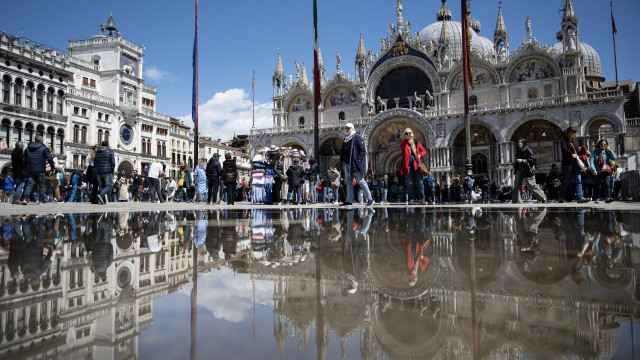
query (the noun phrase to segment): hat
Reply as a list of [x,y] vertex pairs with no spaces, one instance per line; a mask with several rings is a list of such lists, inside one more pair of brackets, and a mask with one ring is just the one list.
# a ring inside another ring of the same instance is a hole
[[217,158],[218,156],[219,158],[219,154],[218,153],[214,153],[213,156]]
[[345,128],[348,127],[353,129],[354,127],[355,126],[351,123],[347,123],[345,126]]
[[108,146],[109,144],[109,142],[107,140],[103,140],[101,143],[102,146]]

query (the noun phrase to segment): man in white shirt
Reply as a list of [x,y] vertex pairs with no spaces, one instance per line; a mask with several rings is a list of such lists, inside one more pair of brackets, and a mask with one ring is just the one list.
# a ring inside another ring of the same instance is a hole
[[[159,178],[164,176],[163,166],[162,162],[154,161],[149,167],[147,178],[149,185],[149,200],[155,202],[165,202],[160,197],[160,187]],[[155,196],[153,195],[155,191]]]

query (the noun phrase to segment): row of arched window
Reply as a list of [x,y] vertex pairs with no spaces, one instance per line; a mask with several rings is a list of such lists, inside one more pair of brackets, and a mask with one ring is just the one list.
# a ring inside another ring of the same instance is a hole
[[[152,155],[151,148],[151,140],[149,139],[142,139],[142,154],[145,155]],[[162,142],[158,141],[157,143],[156,156],[166,157],[166,142]]]
[[32,82],[17,78],[14,82],[8,74],[2,77],[0,101],[5,104],[9,104],[51,113],[60,115],[64,115],[63,99],[65,94],[63,90],[57,90],[52,87],[47,88],[42,84],[36,85]]
[[56,129],[50,125],[48,128],[41,124],[34,126],[34,124],[29,122],[25,124],[18,120],[14,121],[13,125],[9,119],[3,119],[0,125],[0,137],[3,141],[3,145],[12,149],[14,148],[16,143],[20,141],[26,144],[33,141],[36,135],[42,135],[44,138],[44,143],[48,146],[53,148],[55,153],[59,154],[63,152],[64,134],[64,129]]

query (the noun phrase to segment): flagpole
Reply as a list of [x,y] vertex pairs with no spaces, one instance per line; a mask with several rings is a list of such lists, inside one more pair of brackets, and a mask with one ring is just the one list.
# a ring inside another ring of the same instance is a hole
[[255,95],[254,90],[255,74],[255,70],[253,70],[252,89],[252,128],[255,128]]
[[199,140],[198,117],[198,0],[195,0],[195,32],[194,39],[193,62],[193,84],[192,115],[194,123],[194,168],[198,161]]
[[464,120],[465,132],[466,154],[466,172],[472,171],[471,156],[470,120],[469,101],[469,78],[468,69],[469,63],[467,43],[467,0],[461,0],[462,18],[462,45],[463,58],[464,102]]
[[318,125],[319,121],[318,107],[321,100],[320,93],[320,81],[318,65],[318,40],[317,17],[317,4],[316,0],[314,0],[313,3],[314,32],[314,68],[313,72],[314,84],[314,100],[313,104],[314,108],[314,148],[313,155],[317,160],[319,156],[319,129]]
[[611,14],[612,22],[612,37],[613,39],[614,57],[615,74],[616,80],[616,88],[619,87],[618,77],[616,48],[615,37],[617,30],[615,26],[612,9],[612,2],[614,1],[610,1]]

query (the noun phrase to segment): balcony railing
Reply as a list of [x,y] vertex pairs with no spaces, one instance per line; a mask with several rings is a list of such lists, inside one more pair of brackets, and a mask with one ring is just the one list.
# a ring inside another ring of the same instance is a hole
[[101,103],[109,105],[114,105],[115,101],[111,98],[110,98],[93,93],[75,89],[76,88],[70,88],[69,90],[69,94]]
[[[622,89],[614,89],[578,94],[549,97],[528,100],[518,100],[500,103],[477,105],[470,107],[470,114],[475,115],[523,109],[533,109],[554,106],[559,106],[572,105],[592,101],[612,100],[623,95]],[[301,125],[295,123],[290,126],[251,130],[251,135],[255,136],[304,132],[313,130],[313,125],[309,124]],[[426,118],[438,120],[445,118],[460,117],[464,116],[464,107],[458,106],[440,109],[433,109],[420,111]],[[356,125],[362,125],[370,123],[370,118],[356,118],[358,119],[335,120],[324,121],[319,124],[320,129],[324,129],[339,128],[350,122]]]

